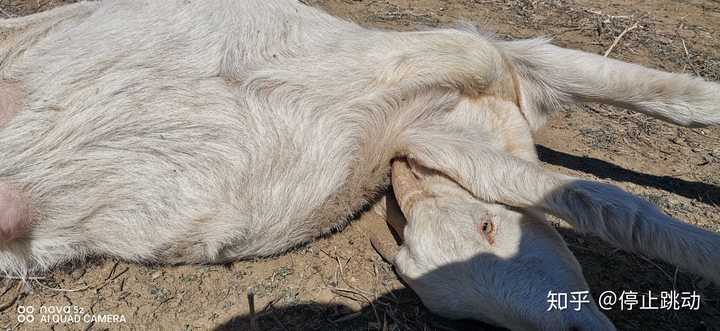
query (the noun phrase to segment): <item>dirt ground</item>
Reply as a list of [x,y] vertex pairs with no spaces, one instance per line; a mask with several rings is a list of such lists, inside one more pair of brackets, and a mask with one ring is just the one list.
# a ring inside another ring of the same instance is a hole
[[[490,326],[476,322],[450,321],[431,314],[397,278],[392,268],[372,250],[364,228],[372,225],[367,214],[342,231],[278,257],[216,266],[146,266],[101,258],[81,264],[66,266],[23,285],[14,280],[0,279],[0,328],[17,330],[62,329],[128,329],[217,330],[249,328],[247,288],[254,288],[259,330],[435,330],[493,330]],[[637,22],[637,28],[627,32],[608,56],[664,70],[692,73],[714,81],[720,80],[720,0],[673,1],[573,0],[444,1],[436,0],[309,0],[305,2],[368,27],[402,30],[453,25],[468,21],[496,34],[500,38],[551,36],[558,45],[603,54],[624,30]],[[569,174],[611,182],[651,201],[672,216],[720,233],[720,129],[688,129],[671,126],[643,115],[603,106],[591,105],[564,109],[537,136],[539,156],[548,168]],[[606,291],[696,291],[702,298],[699,310],[610,310],[605,312],[620,330],[720,330],[720,287],[669,265],[615,249],[592,237],[575,235],[560,223],[561,232],[580,262],[594,295]],[[63,4],[60,0],[0,0],[0,17],[21,16]],[[99,318],[93,322],[67,320],[68,312],[52,314],[53,307],[83,311]]]

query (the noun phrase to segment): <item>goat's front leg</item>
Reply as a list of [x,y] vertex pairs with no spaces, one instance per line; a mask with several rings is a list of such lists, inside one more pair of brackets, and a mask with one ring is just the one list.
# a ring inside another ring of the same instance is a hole
[[720,285],[720,235],[676,220],[664,214],[650,203],[611,185],[562,175],[544,170],[540,166],[508,155],[501,151],[483,145],[480,141],[469,139],[474,134],[455,130],[436,128],[432,130],[426,130],[425,135],[413,135],[407,139],[407,156],[425,166],[440,171],[452,178],[480,199],[522,208],[537,208],[567,220],[580,232],[591,233],[623,249],[648,255],[674,264],[706,277]]

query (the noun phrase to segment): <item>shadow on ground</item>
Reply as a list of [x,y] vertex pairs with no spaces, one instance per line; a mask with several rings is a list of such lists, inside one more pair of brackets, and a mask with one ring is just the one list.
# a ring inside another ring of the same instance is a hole
[[[340,304],[320,304],[312,302],[307,302],[285,307],[273,307],[256,315],[257,330],[378,330],[391,329],[389,325],[396,325],[401,330],[411,330],[422,329],[419,323],[424,322],[423,326],[439,330],[505,330],[481,323],[470,321],[455,321],[444,319],[431,313],[424,308],[415,294],[409,288],[390,292],[373,301],[373,305],[367,305],[358,312],[352,312],[350,307]],[[251,317],[247,315],[241,315],[232,319],[215,329],[215,331],[236,330],[251,330]]]
[[[638,298],[650,292],[656,295],[664,291],[690,292],[695,291],[702,296],[700,310],[621,310],[618,305],[604,312],[620,330],[639,330],[651,324],[654,330],[678,330],[711,331],[720,325],[720,288],[714,285],[698,286],[699,278],[693,275],[684,273],[673,266],[619,250],[591,236],[580,235],[566,228],[557,228],[581,265],[592,295],[597,299],[599,292],[612,291],[619,294],[623,291],[638,291]],[[321,304],[313,302],[304,302],[288,306],[263,308],[255,316],[256,330],[413,330],[429,328],[433,330],[506,330],[487,324],[470,320],[460,321],[445,319],[428,311],[414,292],[407,288],[386,293],[369,303],[365,303],[360,311],[354,312],[350,307],[340,304]],[[251,330],[251,315],[240,315],[224,322],[216,331],[233,330]],[[643,320],[643,325],[637,325],[637,320]]]
[[700,182],[689,181],[669,176],[659,176],[641,173],[623,168],[612,163],[602,160],[590,157],[581,157],[554,150],[541,145],[536,145],[537,152],[541,161],[550,164],[566,168],[591,174],[603,179],[609,179],[621,182],[630,182],[638,185],[660,189],[669,192],[673,193],[711,205],[716,205],[720,204],[720,187]]

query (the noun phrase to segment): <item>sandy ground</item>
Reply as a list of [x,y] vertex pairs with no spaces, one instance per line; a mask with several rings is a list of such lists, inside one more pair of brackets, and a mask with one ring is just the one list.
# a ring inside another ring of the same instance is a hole
[[[24,330],[49,329],[161,329],[184,330],[213,329],[247,329],[249,324],[246,288],[254,287],[258,322],[261,330],[304,330],[327,329],[350,330],[482,330],[494,328],[480,323],[451,321],[432,315],[420,303],[417,297],[399,282],[390,265],[382,261],[370,246],[365,229],[375,226],[366,214],[342,231],[278,257],[219,266],[144,266],[104,258],[64,267],[31,282],[32,290],[14,281],[0,279],[0,328]],[[669,1],[523,0],[496,1],[316,0],[304,1],[369,27],[402,30],[452,25],[468,21],[496,34],[500,39],[551,35],[558,45],[603,54],[622,31],[636,23],[638,27],[624,36],[608,56],[669,71],[693,73],[709,80],[720,81],[720,2],[714,0]],[[720,231],[720,129],[681,129],[644,116],[609,107],[592,105],[568,108],[557,115],[537,137],[539,156],[548,168],[573,175],[612,182],[655,203],[668,214],[713,231]],[[580,262],[593,292],[633,290],[641,293],[667,291],[696,291],[702,298],[699,310],[611,310],[606,312],[620,330],[720,330],[720,287],[658,261],[614,249],[592,237],[578,236],[561,226],[561,231]],[[25,15],[63,4],[60,0],[0,0],[0,17]],[[66,320],[79,310],[98,317],[94,322]],[[53,315],[55,307],[71,310]]]

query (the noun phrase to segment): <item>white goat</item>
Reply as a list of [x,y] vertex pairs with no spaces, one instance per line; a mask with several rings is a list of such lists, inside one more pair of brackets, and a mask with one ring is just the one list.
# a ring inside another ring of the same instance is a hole
[[[534,210],[551,213],[622,248],[654,256],[720,282],[720,236],[668,218],[646,202],[611,186],[555,174],[538,167],[530,132],[541,126],[559,103],[604,102],[635,110],[684,126],[720,125],[720,85],[684,75],[671,74],[554,46],[543,40],[505,42],[489,39],[471,31],[445,30],[406,33],[369,30],[290,0],[122,1],[76,4],[24,18],[0,20],[0,236],[0,272],[23,275],[90,255],[114,255],[128,260],[173,263],[213,263],[276,254],[339,227],[370,202],[388,185],[392,158],[406,156],[428,192],[438,192],[430,206],[407,209],[406,243],[395,260],[399,271],[432,310],[448,316],[476,318],[518,329],[604,328],[610,324],[596,309],[544,315],[546,289],[587,289],[578,264],[558,237]],[[463,231],[480,219],[493,221],[492,233]],[[429,168],[453,179],[443,182],[421,174]],[[422,227],[437,218],[449,219],[439,226]],[[452,282],[460,267],[465,280]],[[457,293],[457,283],[472,287]]]

